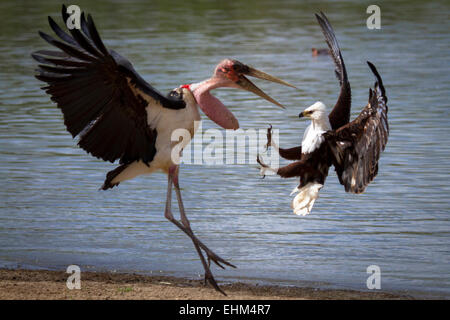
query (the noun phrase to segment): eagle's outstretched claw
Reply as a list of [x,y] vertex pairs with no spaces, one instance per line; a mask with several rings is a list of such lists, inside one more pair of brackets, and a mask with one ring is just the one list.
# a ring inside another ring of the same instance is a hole
[[[262,161],[260,157],[260,154],[257,154],[257,159],[256,159],[258,164],[261,166],[260,171],[260,175],[262,175],[262,179],[266,178],[265,177],[265,171],[264,169],[268,166],[266,165],[262,162]],[[267,144],[266,147],[267,149]]]
[[257,156],[257,163],[261,166],[260,169],[260,174],[262,177],[263,179],[266,175],[267,170],[268,171],[276,173],[276,171],[272,168],[270,167],[262,161],[259,154]]
[[261,160],[260,155],[259,153],[257,156],[257,162],[260,166],[261,164],[261,167],[266,167],[264,168],[269,167]]
[[266,152],[271,145],[272,141],[272,126],[273,125],[269,124],[270,127],[267,130],[267,142],[265,146],[265,150]]

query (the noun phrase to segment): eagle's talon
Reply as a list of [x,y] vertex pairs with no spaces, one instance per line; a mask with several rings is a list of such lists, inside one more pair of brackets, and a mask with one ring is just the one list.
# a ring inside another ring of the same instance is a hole
[[257,162],[261,167],[260,166],[260,171],[259,173],[262,177],[263,180],[266,175],[267,175],[266,173],[267,171],[272,172],[273,170],[273,169],[264,163],[261,159],[259,153],[257,156]]
[[265,146],[266,152],[271,145],[272,141],[272,126],[270,123],[269,127],[270,126],[267,130],[267,142]]
[[260,155],[259,153],[257,156],[257,160],[256,158],[258,164],[262,167],[267,168],[268,166],[261,160]]

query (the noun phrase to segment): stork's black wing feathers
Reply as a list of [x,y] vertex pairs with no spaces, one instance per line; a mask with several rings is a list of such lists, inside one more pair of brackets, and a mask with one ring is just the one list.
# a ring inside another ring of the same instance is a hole
[[[148,163],[152,160],[156,151],[155,147],[156,131],[148,126],[146,106],[155,104],[172,109],[180,109],[185,107],[184,101],[163,96],[138,75],[129,61],[114,51],[106,49],[98,33],[91,16],[87,15],[87,22],[83,12],[80,18],[81,29],[72,29],[67,33],[61,29],[55,21],[49,17],[49,26],[61,40],[57,40],[45,33],[39,32],[42,38],[62,51],[42,50],[33,53],[32,57],[41,64],[38,66],[36,78],[47,83],[45,90],[62,111],[67,129],[74,137],[79,136],[79,144],[84,150],[101,159],[113,162],[119,158],[121,163],[127,163],[138,160]],[[62,12],[64,24],[69,18],[64,5]]]
[[84,13],[82,13],[81,16],[81,26],[86,35],[87,36],[92,39],[96,46],[100,49],[102,53],[106,55],[108,52],[101,39],[96,28],[93,20],[91,15],[89,13],[88,18],[88,22],[87,24],[84,18]]
[[333,155],[333,162],[341,184],[344,185],[347,192],[358,193],[363,192],[368,184],[374,179],[378,172],[378,160],[388,141],[389,129],[387,114],[388,112],[387,99],[381,77],[372,63],[368,62],[368,64],[376,78],[374,89],[369,89],[369,100],[367,105],[356,119],[344,126],[336,130],[329,131],[324,135]]
[[335,64],[335,73],[339,81],[341,87],[338,99],[333,109],[329,115],[329,118],[332,129],[335,130],[346,124],[350,121],[351,101],[351,89],[344,62],[337,40],[332,27],[324,13],[322,11],[320,15],[316,14],[316,17],[321,27]]

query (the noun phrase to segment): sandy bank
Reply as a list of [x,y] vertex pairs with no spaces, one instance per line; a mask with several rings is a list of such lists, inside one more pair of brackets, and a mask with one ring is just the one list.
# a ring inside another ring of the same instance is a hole
[[63,271],[31,270],[18,270],[0,269],[0,299],[61,299],[65,300],[78,299],[168,299],[172,300],[185,299],[201,300],[230,299],[254,299],[258,300],[265,299],[367,299],[410,299],[410,297],[382,292],[363,292],[348,290],[321,290],[310,288],[267,286],[262,286],[240,283],[227,284],[221,286],[229,296],[225,297],[208,286],[204,286],[202,281],[171,277],[159,276],[147,276],[132,274],[125,274],[98,272],[83,272],[81,278],[81,290],[69,290],[66,286],[66,281],[69,275]]

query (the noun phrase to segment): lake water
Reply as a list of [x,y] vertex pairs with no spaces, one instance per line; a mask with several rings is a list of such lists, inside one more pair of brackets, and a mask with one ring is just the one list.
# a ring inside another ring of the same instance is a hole
[[[337,99],[338,85],[333,73],[334,65],[329,57],[312,58],[311,47],[325,47],[322,34],[313,14],[321,9],[327,14],[336,32],[346,64],[353,93],[352,119],[366,105],[369,87],[375,81],[364,61],[370,60],[378,67],[387,91],[391,132],[386,151],[382,154],[378,176],[362,196],[345,193],[332,169],[311,215],[301,218],[292,214],[289,194],[298,180],[268,177],[262,181],[254,164],[202,166],[182,165],[180,177],[186,210],[196,233],[209,247],[239,268],[230,270],[212,269],[219,281],[255,281],[273,284],[348,288],[366,291],[367,267],[374,264],[381,268],[381,288],[421,296],[450,297],[450,201],[449,50],[449,1],[422,2],[418,1],[380,2],[382,30],[367,30],[366,23],[368,2],[348,1],[338,3],[333,1],[242,1],[229,3],[204,1],[101,2],[77,1],[78,5],[92,14],[106,44],[131,60],[140,74],[159,90],[166,92],[182,84],[196,82],[208,78],[221,58],[231,57],[275,75],[298,86],[300,91],[255,80],[261,88],[287,106],[284,111],[244,91],[216,90],[215,94],[234,112],[243,129],[265,129],[269,123],[280,130],[281,146],[297,146],[307,124],[296,117],[301,110],[319,99],[331,107]],[[42,84],[33,77],[36,64],[30,58],[31,51],[50,47],[37,36],[37,30],[49,31],[46,16],[51,15],[59,21],[60,2],[2,1],[0,5],[0,247],[0,267],[20,267],[62,269],[71,264],[80,265],[82,269],[166,274],[196,278],[203,274],[202,266],[189,239],[163,216],[167,177],[161,174],[140,177],[106,192],[98,191],[106,173],[115,166],[86,155],[65,130],[60,112],[40,88]],[[203,116],[203,129],[217,127]]]

